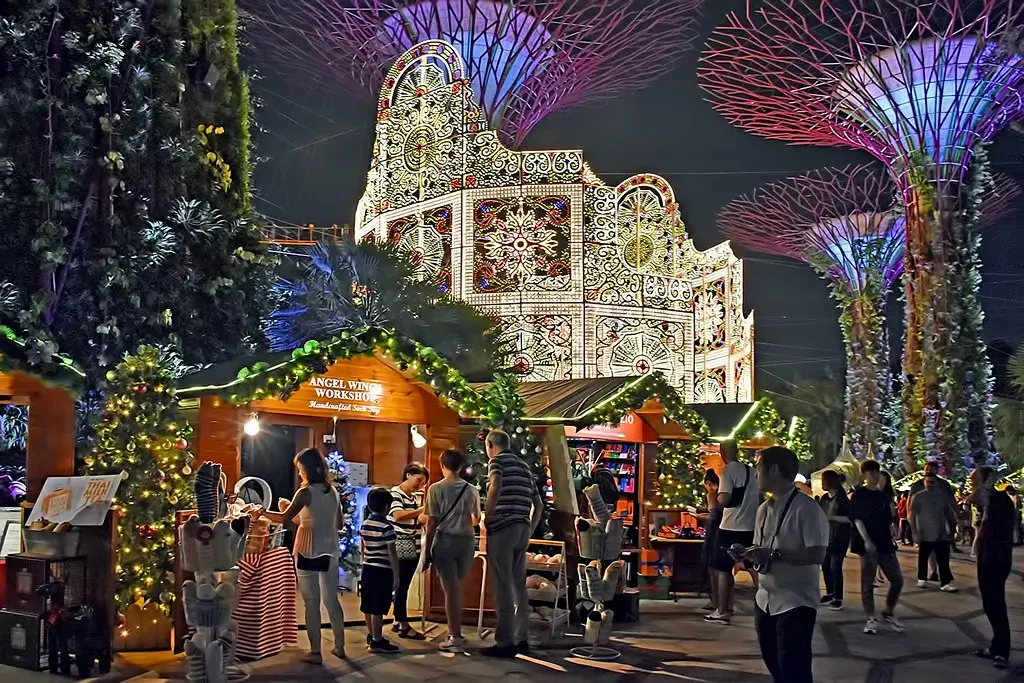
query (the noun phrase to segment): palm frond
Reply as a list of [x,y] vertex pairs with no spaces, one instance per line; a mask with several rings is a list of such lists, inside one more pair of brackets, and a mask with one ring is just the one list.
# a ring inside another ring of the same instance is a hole
[[280,350],[293,348],[309,339],[330,337],[343,330],[369,326],[391,329],[433,348],[465,374],[480,377],[488,375],[496,357],[498,321],[467,304],[444,295],[431,283],[416,281],[412,267],[405,256],[390,244],[359,243],[349,240],[339,244],[318,244],[309,251],[307,263],[300,277],[279,282],[275,290],[276,308],[266,321],[265,330],[273,348]]
[[1020,346],[1011,357],[1008,364],[1008,372],[1010,381],[1016,391],[1022,396],[1024,396],[1024,346]]

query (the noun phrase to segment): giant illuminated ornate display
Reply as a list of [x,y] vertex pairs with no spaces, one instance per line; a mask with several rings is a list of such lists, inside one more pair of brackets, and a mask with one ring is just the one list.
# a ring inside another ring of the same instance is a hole
[[304,80],[315,79],[332,89],[337,87],[373,98],[383,88],[388,66],[413,45],[430,39],[451,43],[468,67],[467,75],[490,127],[506,142],[518,147],[530,130],[549,113],[579,103],[642,87],[664,73],[695,38],[696,9],[702,0],[496,0],[252,0],[246,4],[252,15],[251,27],[260,55]]
[[720,214],[719,225],[724,234],[736,242],[759,251],[805,260],[827,279],[840,311],[840,321],[846,345],[846,431],[851,453],[863,459],[872,447],[879,448],[883,438],[883,413],[890,400],[891,382],[884,310],[889,288],[903,270],[904,222],[892,206],[895,199],[892,184],[884,169],[863,166],[841,170],[818,171],[764,186],[751,195],[734,199]]
[[633,176],[616,187],[607,186],[590,170],[580,150],[512,151],[501,143],[476,101],[460,55],[448,43],[428,40],[400,56],[387,76],[379,101],[376,138],[366,191],[359,204],[355,224],[356,238],[389,240],[402,246],[418,268],[420,277],[434,281],[444,291],[503,317],[514,352],[509,360],[529,380],[642,375],[659,370],[693,402],[750,401],[753,395],[753,315],[743,316],[743,266],[726,243],[698,252],[686,233],[671,186],[653,173]]
[[980,336],[982,315],[976,289],[978,283],[976,217],[986,175],[975,163],[978,146],[1019,115],[1024,101],[1024,61],[1000,46],[1000,36],[1020,23],[1024,6],[1019,0],[766,0],[759,10],[732,16],[712,34],[700,67],[700,80],[716,109],[735,124],[761,136],[801,144],[856,147],[870,152],[888,167],[901,196],[906,223],[906,274],[907,330],[903,367],[903,404],[907,465],[913,468],[923,457],[939,460],[947,471],[962,458],[977,463],[987,460],[990,444],[990,369]]

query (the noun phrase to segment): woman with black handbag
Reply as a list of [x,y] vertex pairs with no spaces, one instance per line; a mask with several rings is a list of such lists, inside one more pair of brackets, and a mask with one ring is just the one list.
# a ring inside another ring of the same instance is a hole
[[424,569],[433,563],[445,593],[445,608],[450,636],[438,647],[442,652],[459,653],[463,651],[462,624],[463,609],[462,600],[463,582],[473,562],[475,551],[475,537],[474,528],[480,521],[480,498],[477,488],[464,480],[460,475],[466,466],[465,454],[456,450],[445,450],[439,458],[445,478],[428,489],[427,504],[426,547],[429,551],[424,564]]
[[411,627],[407,610],[408,592],[420,561],[422,528],[426,521],[425,508],[418,503],[414,494],[424,488],[428,480],[428,472],[423,464],[414,462],[407,465],[403,471],[403,482],[391,489],[393,500],[388,519],[393,523],[397,537],[396,544],[398,559],[398,569],[399,585],[394,597],[394,622],[393,631],[401,638],[416,640],[423,640],[425,636]]

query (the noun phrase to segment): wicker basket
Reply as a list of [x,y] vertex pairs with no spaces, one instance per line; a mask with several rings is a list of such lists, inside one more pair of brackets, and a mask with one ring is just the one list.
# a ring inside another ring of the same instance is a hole
[[23,528],[23,536],[26,554],[52,558],[75,557],[79,555],[80,539],[80,532],[76,530],[63,532],[41,531]]

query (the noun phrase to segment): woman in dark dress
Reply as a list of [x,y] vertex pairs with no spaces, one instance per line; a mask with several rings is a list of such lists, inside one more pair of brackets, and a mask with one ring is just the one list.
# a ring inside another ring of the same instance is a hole
[[[719,505],[717,500],[720,480],[716,472],[709,468],[705,474],[703,481],[707,497],[708,512],[705,521],[705,537],[702,549],[702,565],[710,576],[710,564],[715,555],[717,544],[717,534],[722,518],[723,508]],[[710,581],[709,602],[704,606],[703,610],[713,612],[718,609],[716,581]]]
[[844,590],[843,566],[850,544],[852,526],[850,516],[850,501],[842,484],[840,475],[836,471],[826,470],[821,475],[822,487],[825,491],[819,502],[829,522],[829,540],[825,560],[822,567],[826,593],[821,597],[821,603],[836,611],[842,609]]

